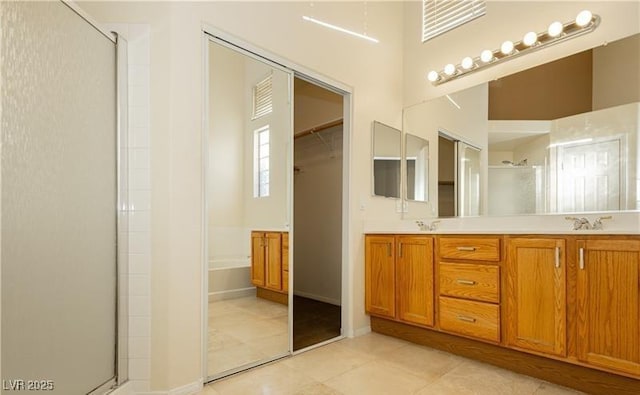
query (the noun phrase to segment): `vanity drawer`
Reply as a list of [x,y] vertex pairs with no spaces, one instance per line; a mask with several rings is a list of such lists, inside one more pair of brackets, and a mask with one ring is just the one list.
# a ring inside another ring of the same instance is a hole
[[444,331],[455,333],[495,342],[500,342],[499,319],[499,306],[487,303],[455,299],[441,296],[439,299],[439,316],[440,328]]
[[500,261],[500,238],[496,237],[490,238],[466,238],[440,237],[439,242],[439,255],[441,258],[473,260],[490,261]]
[[491,265],[468,264],[452,263],[439,263],[439,291],[441,295],[445,295],[474,300],[497,303],[499,302],[499,267]]

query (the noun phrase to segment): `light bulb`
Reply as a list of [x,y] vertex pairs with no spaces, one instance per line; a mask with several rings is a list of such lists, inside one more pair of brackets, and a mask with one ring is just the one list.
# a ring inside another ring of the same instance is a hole
[[435,71],[430,71],[427,75],[427,77],[428,81],[433,82],[435,82],[439,80],[440,78],[439,74]]
[[536,33],[532,31],[525,34],[522,41],[524,45],[529,46],[529,47],[533,45],[537,42],[537,33]]
[[486,63],[490,62],[493,58],[493,53],[492,51],[487,49],[487,50],[482,51],[480,57],[482,61],[482,62]]
[[503,42],[501,46],[501,52],[505,55],[507,55],[513,52],[514,48],[514,45],[512,41],[508,41],[508,40],[504,42]]
[[551,23],[548,28],[548,35],[551,37],[557,37],[562,33],[563,29],[563,24],[560,22],[556,21],[556,22]]
[[588,10],[582,10],[577,16],[575,20],[576,25],[580,26],[578,27],[583,27],[588,25],[591,21],[593,17],[592,13]]
[[456,73],[456,69],[454,65],[452,64],[447,64],[444,68],[444,72],[446,75],[451,76],[455,74]]
[[466,70],[473,68],[474,64],[473,59],[470,57],[466,57],[462,59],[461,64],[462,68]]

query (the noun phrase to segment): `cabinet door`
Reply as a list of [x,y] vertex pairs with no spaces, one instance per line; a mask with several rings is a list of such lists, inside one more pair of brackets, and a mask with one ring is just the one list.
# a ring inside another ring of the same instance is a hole
[[506,281],[506,309],[507,321],[506,336],[508,345],[559,356],[566,356],[566,266],[565,239],[509,239],[507,246]]
[[591,364],[637,375],[640,374],[640,329],[639,296],[640,240],[617,240],[582,240],[577,242],[577,260],[578,264],[577,277],[577,358]]
[[395,318],[395,245],[393,236],[365,236],[365,305],[367,313],[391,318]]
[[251,232],[251,282],[256,286],[265,287],[265,246],[264,233],[260,232]]
[[270,232],[265,234],[266,244],[266,250],[265,254],[266,258],[266,287],[273,290],[280,291],[282,290],[282,234],[278,232]]
[[398,316],[400,320],[427,326],[434,326],[434,315],[433,260],[433,238],[421,236],[397,236],[397,253],[396,276]]

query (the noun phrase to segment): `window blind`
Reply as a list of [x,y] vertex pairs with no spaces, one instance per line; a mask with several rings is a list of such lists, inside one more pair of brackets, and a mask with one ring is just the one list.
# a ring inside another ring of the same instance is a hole
[[484,0],[423,0],[423,27],[422,42],[426,41],[464,24],[486,14],[486,5]]
[[253,107],[253,119],[256,119],[272,112],[272,76],[270,75],[264,79],[254,86],[253,95],[254,106]]

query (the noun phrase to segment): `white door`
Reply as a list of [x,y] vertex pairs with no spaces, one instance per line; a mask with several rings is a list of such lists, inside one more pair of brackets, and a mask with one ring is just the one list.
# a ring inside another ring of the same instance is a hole
[[558,212],[599,211],[620,210],[620,181],[621,177],[620,160],[620,140],[616,139],[607,141],[576,145],[558,147]]

